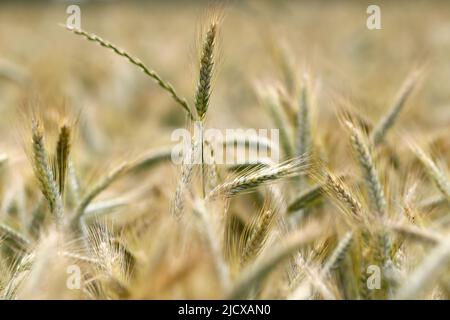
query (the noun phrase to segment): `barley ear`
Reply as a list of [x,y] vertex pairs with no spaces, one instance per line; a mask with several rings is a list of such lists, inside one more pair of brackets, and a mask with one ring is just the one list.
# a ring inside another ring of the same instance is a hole
[[381,216],[385,215],[386,211],[386,202],[383,188],[379,179],[377,171],[369,148],[361,132],[350,122],[345,121],[346,125],[350,131],[352,146],[356,153],[358,161],[363,171],[366,186],[373,206],[377,213]]

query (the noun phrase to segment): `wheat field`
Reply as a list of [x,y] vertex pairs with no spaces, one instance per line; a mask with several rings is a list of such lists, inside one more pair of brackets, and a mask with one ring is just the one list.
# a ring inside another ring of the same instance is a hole
[[[352,1],[247,1],[237,2],[81,1],[81,28],[66,25],[68,2],[13,1],[0,3],[0,298],[5,299],[278,299],[296,300],[449,299],[450,293],[450,3],[443,1],[380,1],[382,29],[370,31],[366,24],[368,3]],[[250,142],[239,136],[212,142],[204,135],[209,127],[221,130],[242,128],[275,129],[280,138],[269,149],[279,155],[278,161],[223,163],[217,154],[224,148],[259,149],[268,142],[259,137]],[[173,162],[173,132],[178,129],[201,132],[180,155],[181,163]],[[200,162],[189,161],[198,154]]]

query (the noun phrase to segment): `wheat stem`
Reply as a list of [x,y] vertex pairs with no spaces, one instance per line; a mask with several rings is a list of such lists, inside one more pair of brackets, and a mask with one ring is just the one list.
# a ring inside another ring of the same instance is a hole
[[97,43],[103,47],[113,50],[117,54],[127,59],[131,63],[139,68],[147,75],[151,78],[163,89],[168,92],[175,101],[186,111],[190,118],[190,119],[194,119],[193,115],[187,102],[184,98],[181,98],[170,83],[162,79],[158,73],[148,67],[142,62],[137,58],[132,56],[124,50],[119,48],[108,41],[99,37],[98,35],[92,34],[80,29],[76,29],[66,26],[67,29],[77,35],[80,35],[86,38],[87,40],[92,41]]

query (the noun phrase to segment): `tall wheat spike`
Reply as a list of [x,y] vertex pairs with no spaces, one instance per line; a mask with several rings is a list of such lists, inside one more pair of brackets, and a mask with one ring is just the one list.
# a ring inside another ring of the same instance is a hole
[[195,99],[195,106],[199,120],[200,132],[201,165],[203,198],[206,196],[205,158],[204,151],[205,147],[204,136],[204,119],[208,109],[211,92],[212,78],[213,76],[215,59],[214,52],[216,42],[217,30],[217,22],[212,22],[206,35],[203,45],[200,63],[199,79]]
[[215,59],[214,54],[214,50],[216,42],[217,28],[218,27],[216,22],[212,22],[210,26],[205,39],[203,46],[200,64],[199,79],[195,99],[195,106],[197,111],[198,119],[203,120],[205,116],[209,106],[209,102],[211,93],[211,85],[214,69],[214,61]]

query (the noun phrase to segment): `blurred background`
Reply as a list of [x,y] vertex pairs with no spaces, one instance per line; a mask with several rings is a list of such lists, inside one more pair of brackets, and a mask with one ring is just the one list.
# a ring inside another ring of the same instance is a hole
[[[17,116],[18,111],[31,100],[37,100],[45,111],[62,105],[80,115],[79,143],[101,159],[106,159],[113,153],[131,152],[165,144],[169,141],[172,129],[184,126],[184,114],[168,95],[127,61],[109,51],[70,33],[59,25],[67,20],[66,8],[73,3],[81,7],[81,27],[108,40],[138,57],[172,83],[179,93],[192,102],[195,93],[199,31],[208,19],[210,1],[1,1],[0,9],[0,147],[10,153],[17,148],[14,134],[21,121]],[[285,82],[287,62],[291,73],[300,80],[305,71],[313,78],[316,97],[316,113],[319,118],[335,118],[334,105],[341,99],[348,100],[373,122],[387,109],[403,80],[414,66],[425,65],[425,79],[408,108],[408,115],[402,118],[404,130],[417,125],[448,129],[450,122],[450,1],[376,1],[381,8],[382,30],[368,30],[366,26],[367,8],[374,1],[227,1],[222,4],[224,20],[221,27],[220,48],[221,55],[207,124],[219,128],[254,127],[259,128],[271,127],[271,122],[259,104],[254,90],[255,84],[265,83],[276,84]]]

